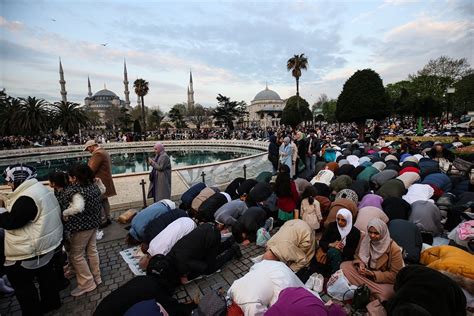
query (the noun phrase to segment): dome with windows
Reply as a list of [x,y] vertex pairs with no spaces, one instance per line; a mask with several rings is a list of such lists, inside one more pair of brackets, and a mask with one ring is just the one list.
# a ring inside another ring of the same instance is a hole
[[94,97],[105,97],[117,97],[117,95],[113,92],[107,89],[102,89],[94,94]]
[[264,90],[260,91],[255,97],[253,101],[273,100],[276,100],[280,101],[281,99],[280,97],[275,91],[268,89],[268,85]]

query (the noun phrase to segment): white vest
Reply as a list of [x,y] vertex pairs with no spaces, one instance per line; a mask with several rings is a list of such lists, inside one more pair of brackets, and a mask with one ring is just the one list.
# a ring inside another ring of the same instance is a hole
[[22,196],[27,196],[33,199],[38,210],[37,215],[34,220],[19,229],[5,230],[5,255],[7,260],[14,261],[28,259],[45,254],[53,250],[61,244],[63,232],[63,226],[61,220],[61,212],[59,204],[53,192],[40,183],[35,179],[29,179],[22,183],[9,197],[7,201],[7,210],[10,211],[16,200]]

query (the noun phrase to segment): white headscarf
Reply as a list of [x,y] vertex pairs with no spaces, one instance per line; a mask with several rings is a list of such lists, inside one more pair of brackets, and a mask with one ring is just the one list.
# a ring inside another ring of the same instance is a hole
[[343,216],[346,221],[346,226],[344,227],[340,227],[337,223],[337,227],[339,232],[341,236],[341,241],[345,246],[345,240],[347,236],[350,232],[352,228],[352,214],[349,210],[345,208],[341,208],[337,213],[336,218],[338,214],[339,215]]
[[346,159],[349,163],[355,167],[359,166],[359,157],[358,157],[354,155],[350,155],[346,157]]

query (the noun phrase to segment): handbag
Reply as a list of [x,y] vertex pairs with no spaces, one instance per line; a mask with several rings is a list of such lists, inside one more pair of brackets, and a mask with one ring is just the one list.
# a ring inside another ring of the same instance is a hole
[[364,284],[361,285],[355,289],[352,301],[351,307],[352,311],[364,310],[369,303],[370,301],[370,296],[371,294],[369,288]]
[[316,259],[318,263],[325,264],[327,263],[327,253],[323,251],[324,250],[320,247],[319,247],[316,252]]

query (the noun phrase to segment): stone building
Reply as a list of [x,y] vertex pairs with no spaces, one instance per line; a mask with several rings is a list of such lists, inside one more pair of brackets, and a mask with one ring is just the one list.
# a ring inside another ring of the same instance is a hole
[[251,102],[251,104],[247,107],[248,115],[248,120],[246,123],[247,127],[258,127],[262,128],[271,127],[278,127],[280,124],[281,115],[284,108],[286,104],[286,100],[281,99],[279,95],[274,91],[269,89],[267,84],[266,88],[258,93]]

